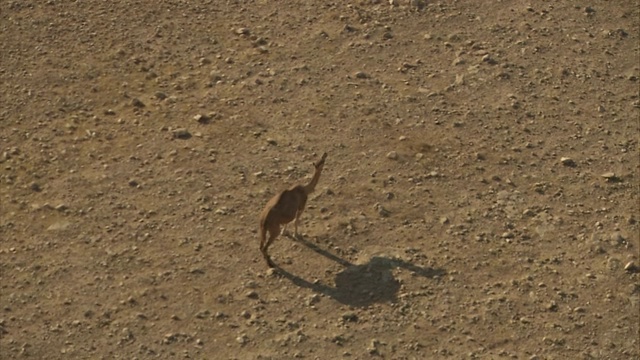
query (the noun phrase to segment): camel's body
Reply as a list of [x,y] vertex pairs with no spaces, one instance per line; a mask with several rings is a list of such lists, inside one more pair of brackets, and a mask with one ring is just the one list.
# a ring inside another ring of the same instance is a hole
[[[281,192],[269,201],[262,212],[260,218],[260,234],[261,238],[260,249],[269,267],[275,266],[267,252],[268,248],[280,234],[281,226],[289,223],[295,220],[294,225],[294,234],[298,237],[298,227],[299,219],[304,209],[309,196],[314,190],[317,184],[324,165],[327,154],[325,153],[315,166],[315,172],[311,181],[306,185],[297,185]],[[267,240],[267,232],[270,234]]]

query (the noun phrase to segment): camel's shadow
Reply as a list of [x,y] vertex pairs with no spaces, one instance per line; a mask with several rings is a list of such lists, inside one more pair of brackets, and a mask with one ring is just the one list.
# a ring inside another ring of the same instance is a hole
[[306,246],[316,252],[344,266],[346,268],[335,276],[335,287],[315,282],[313,283],[291,273],[276,265],[276,269],[280,275],[286,278],[296,285],[330,297],[343,304],[355,307],[364,307],[374,303],[395,302],[401,284],[394,278],[392,270],[398,268],[406,269],[421,277],[434,278],[446,274],[445,269],[423,268],[400,259],[383,256],[374,256],[366,264],[356,265],[333,254],[302,238],[294,238],[294,240]]

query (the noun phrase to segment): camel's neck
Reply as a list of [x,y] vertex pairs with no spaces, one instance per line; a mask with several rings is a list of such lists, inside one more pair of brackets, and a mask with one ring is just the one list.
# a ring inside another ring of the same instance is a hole
[[303,186],[304,190],[307,195],[313,192],[319,180],[322,169],[317,169],[316,170],[313,177],[310,182],[306,185]]

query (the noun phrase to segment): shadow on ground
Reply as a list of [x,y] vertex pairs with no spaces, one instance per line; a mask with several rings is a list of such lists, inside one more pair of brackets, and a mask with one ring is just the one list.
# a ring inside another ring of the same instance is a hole
[[399,282],[394,278],[392,270],[398,268],[406,269],[413,272],[418,276],[429,278],[439,277],[446,273],[444,269],[424,268],[400,259],[381,256],[374,256],[366,264],[356,265],[333,254],[302,238],[293,239],[321,255],[344,266],[346,268],[335,276],[335,287],[317,283],[313,283],[287,271],[279,266],[274,267],[280,274],[296,285],[330,297],[343,304],[355,307],[363,307],[374,303],[395,302],[400,286]]

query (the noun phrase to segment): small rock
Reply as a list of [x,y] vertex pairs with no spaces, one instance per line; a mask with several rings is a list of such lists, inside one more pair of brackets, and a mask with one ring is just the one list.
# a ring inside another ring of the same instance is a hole
[[248,341],[249,340],[247,336],[248,335],[243,334],[243,335],[237,337],[236,340],[240,345],[245,345]]
[[365,79],[369,78],[369,75],[367,73],[360,71],[359,71],[355,73],[354,76],[359,79]]
[[187,129],[183,128],[178,128],[173,131],[173,136],[174,138],[183,139],[187,139],[191,138],[192,135],[191,134]]
[[236,34],[241,35],[249,35],[250,33],[250,29],[245,27],[242,27],[235,30]]
[[626,243],[626,240],[624,236],[619,232],[613,232],[610,236],[610,240],[613,246],[614,245],[622,245]]
[[391,151],[386,155],[388,159],[395,160],[399,159],[398,158],[398,155],[396,151]]
[[259,297],[258,293],[256,291],[252,290],[248,292],[247,291],[246,297],[252,299],[258,299]]
[[633,272],[637,272],[639,270],[638,266],[633,262],[635,261],[630,261],[624,266],[624,270],[631,273]]
[[31,190],[38,192],[43,191],[39,183],[33,182],[30,186]]
[[389,217],[391,214],[391,212],[386,209],[381,205],[379,203],[375,203],[377,204],[374,204],[374,208],[378,211],[378,214],[382,217]]
[[266,139],[267,143],[274,146],[278,146],[276,145],[278,144],[276,140],[271,138],[267,138],[269,139]]
[[312,294],[307,300],[307,306],[311,306],[319,302],[321,298],[320,297],[318,294]]
[[68,209],[68,207],[65,203],[57,205],[54,209],[58,211],[64,211]]
[[444,216],[439,219],[440,224],[444,225],[449,223],[450,221],[448,217]]
[[50,225],[47,229],[49,231],[58,231],[67,229],[71,224],[69,221],[60,221]]
[[131,105],[137,108],[141,108],[145,107],[145,105],[141,100],[137,98],[133,98],[131,102]]
[[278,273],[277,269],[273,268],[269,268],[268,270],[267,268],[266,275],[269,277],[273,277],[277,275],[278,275]]
[[617,176],[616,176],[614,172],[607,172],[600,175],[604,178],[609,182],[619,182],[620,180],[621,179]]
[[134,179],[130,179],[128,182],[128,185],[132,187],[136,187],[140,184]]
[[498,62],[494,59],[488,54],[487,54],[482,57],[482,61],[487,63],[491,65],[493,65],[497,63]]
[[200,114],[198,114],[194,116],[194,120],[198,122],[199,123],[204,124],[209,123],[210,119],[210,117],[206,115]]
[[357,322],[358,320],[358,315],[352,312],[347,312],[342,314],[342,320],[346,322]]
[[574,167],[577,165],[573,159],[566,157],[562,157],[560,160],[563,165],[566,166],[570,167]]
[[424,154],[422,153],[416,153],[415,156],[416,160],[420,160],[424,158]]

